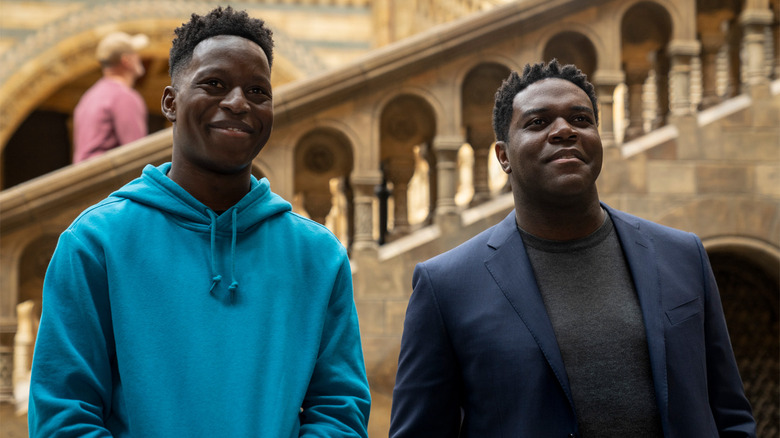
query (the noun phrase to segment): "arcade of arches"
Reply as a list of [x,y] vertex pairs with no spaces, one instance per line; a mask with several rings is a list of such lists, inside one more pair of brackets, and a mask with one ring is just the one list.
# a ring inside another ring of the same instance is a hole
[[[373,399],[370,436],[386,436],[399,343],[414,264],[459,244],[507,215],[513,203],[493,159],[491,117],[493,94],[503,78],[526,63],[554,58],[582,67],[597,88],[605,161],[598,187],[603,200],[612,206],[701,236],[717,277],[739,366],[763,436],[780,435],[780,340],[777,335],[780,307],[780,0],[557,0],[484,3],[490,6],[478,12],[471,1],[416,1],[410,10],[369,11],[371,1],[279,1],[264,6],[248,1],[258,16],[266,14],[279,22],[278,62],[274,67],[276,121],[272,139],[254,163],[254,174],[267,177],[275,191],[293,203],[295,210],[329,226],[349,249],[354,271],[355,294]],[[62,12],[70,19],[55,22],[62,34],[58,42],[42,31],[24,44],[0,54],[15,67],[3,75],[0,88],[0,180],[0,396],[10,397],[13,384],[28,368],[43,274],[58,235],[80,211],[139,174],[143,165],[170,160],[171,133],[159,117],[159,94],[165,84],[170,30],[181,22],[189,2],[162,2],[156,18],[148,18],[137,2],[115,2],[130,18],[114,18],[113,28],[150,34],[153,44],[143,55],[150,73],[141,87],[149,107],[155,132],[148,137],[78,165],[69,165],[69,118],[78,95],[97,77],[88,55],[106,28],[93,11]],[[286,25],[285,12],[316,20],[318,12],[355,25],[355,43],[303,44]],[[461,19],[434,26],[429,24],[447,21],[445,10],[462,10]],[[406,28],[390,17],[404,15]],[[38,47],[48,40],[53,50]]]

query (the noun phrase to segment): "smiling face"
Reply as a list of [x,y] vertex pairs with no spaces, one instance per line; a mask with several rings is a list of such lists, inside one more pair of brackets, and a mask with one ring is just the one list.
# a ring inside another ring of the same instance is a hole
[[252,41],[237,36],[221,35],[204,40],[195,47],[191,60],[173,79],[173,86],[166,87],[162,101],[163,114],[173,123],[174,139],[171,178],[193,171],[214,174],[249,174],[251,162],[265,145],[270,135],[273,122],[273,110],[271,90],[271,72],[266,55],[260,47]]
[[543,205],[599,202],[595,183],[601,169],[603,156],[601,140],[596,126],[593,106],[587,94],[575,84],[565,79],[549,78],[533,83],[516,95],[513,102],[513,111],[507,142],[496,142],[496,152],[499,162],[511,181],[516,207],[538,207]]

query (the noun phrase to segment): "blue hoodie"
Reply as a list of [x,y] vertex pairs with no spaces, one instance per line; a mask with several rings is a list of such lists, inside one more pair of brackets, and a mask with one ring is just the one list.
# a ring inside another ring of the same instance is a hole
[[343,246],[325,227],[291,212],[291,205],[270,191],[268,180],[251,179],[251,191],[233,207],[218,216],[167,177],[169,164],[145,167],[143,175],[82,213],[61,236],[44,282],[43,311],[33,360],[29,412],[30,437],[227,437],[366,436],[370,399],[353,296],[349,261]]

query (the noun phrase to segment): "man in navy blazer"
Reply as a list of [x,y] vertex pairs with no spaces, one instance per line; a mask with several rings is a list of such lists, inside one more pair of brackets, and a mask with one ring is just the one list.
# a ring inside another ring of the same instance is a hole
[[496,134],[496,155],[510,181],[516,209],[505,219],[457,248],[417,265],[413,279],[414,290],[407,311],[394,392],[390,437],[403,437],[680,437],[755,436],[755,425],[734,358],[714,277],[703,245],[696,235],[668,228],[613,209],[600,202],[595,184],[602,165],[602,147],[597,128],[596,95],[586,77],[574,65],[561,66],[555,61],[526,66],[522,75],[513,72],[497,92],[493,123]]

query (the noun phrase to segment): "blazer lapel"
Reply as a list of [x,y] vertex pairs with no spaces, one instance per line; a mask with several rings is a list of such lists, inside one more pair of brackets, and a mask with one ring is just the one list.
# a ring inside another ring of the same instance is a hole
[[662,294],[658,264],[653,239],[641,231],[639,221],[633,217],[612,209],[608,205],[602,204],[607,210],[611,217],[634,282],[642,312],[644,321],[656,397],[664,429],[668,423],[668,388],[666,374],[666,353],[664,333],[664,313],[661,301]]
[[494,248],[495,252],[486,259],[485,265],[506,298],[535,340],[558,380],[573,410],[574,405],[564,364],[550,320],[537,285],[536,280],[521,237],[516,228],[515,214],[513,210],[504,220],[497,225],[488,242],[488,246]]

